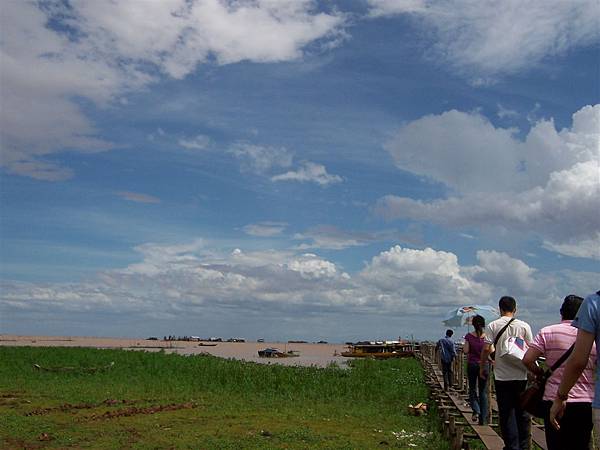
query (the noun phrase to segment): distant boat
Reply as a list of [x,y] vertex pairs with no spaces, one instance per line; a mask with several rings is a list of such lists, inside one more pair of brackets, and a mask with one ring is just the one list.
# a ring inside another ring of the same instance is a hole
[[414,347],[412,343],[405,341],[362,341],[357,343],[351,343],[348,345],[349,349],[341,353],[342,356],[347,357],[356,357],[384,359],[389,358],[396,358],[414,356]]
[[232,342],[241,343],[245,342],[245,339],[241,338],[231,338],[227,339],[227,342]]
[[258,356],[265,358],[278,358],[297,357],[301,355],[298,351],[292,350],[286,352],[282,352],[275,348],[266,348],[258,351]]
[[213,347],[219,345],[216,343],[209,343],[201,342],[197,345],[203,347]]

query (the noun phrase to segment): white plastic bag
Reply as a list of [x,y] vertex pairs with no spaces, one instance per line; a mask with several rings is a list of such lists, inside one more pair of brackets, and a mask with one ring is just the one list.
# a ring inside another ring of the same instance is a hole
[[503,357],[508,358],[515,361],[521,361],[528,349],[528,345],[522,338],[518,337],[509,337],[506,342],[507,350]]

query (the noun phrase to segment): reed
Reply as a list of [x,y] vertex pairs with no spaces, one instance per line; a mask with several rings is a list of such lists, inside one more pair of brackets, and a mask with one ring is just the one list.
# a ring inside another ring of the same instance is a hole
[[[376,448],[384,447],[447,449],[437,430],[437,418],[433,415],[416,417],[408,415],[407,404],[426,400],[428,395],[421,368],[415,359],[379,361],[365,360],[355,362],[350,369],[266,365],[206,356],[184,356],[159,352],[70,348],[1,347],[0,355],[0,444],[8,447],[39,446],[41,441],[46,448],[82,447],[107,448]],[[34,364],[50,369],[69,368],[56,371],[35,369]]]

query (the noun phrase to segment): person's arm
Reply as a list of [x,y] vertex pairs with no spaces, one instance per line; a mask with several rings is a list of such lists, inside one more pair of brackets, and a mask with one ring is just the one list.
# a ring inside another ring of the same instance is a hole
[[466,338],[466,335],[465,337],[465,341],[463,345],[463,354],[467,355],[469,352],[469,342]]
[[486,342],[482,350],[480,358],[480,372],[479,377],[483,379],[487,378],[488,373],[487,372],[488,362],[489,356],[491,353],[492,344],[490,344]]
[[543,369],[536,364],[536,360],[544,354],[538,349],[533,347],[529,347],[522,360],[522,362],[527,368],[530,372],[537,376],[543,375],[544,372]]
[[566,363],[562,379],[557,392],[557,396],[552,405],[550,413],[550,421],[557,430],[561,428],[558,421],[562,416],[566,407],[569,391],[577,381],[587,365],[591,349],[595,339],[595,335],[580,328],[578,331],[574,349]]
[[526,334],[524,339],[528,344],[532,342],[534,340],[530,326],[527,324],[526,330]]
[[[543,356],[546,352],[546,347],[545,334],[543,328],[536,336],[535,338],[529,341],[529,347],[522,360],[522,363],[526,366],[528,370],[536,376],[540,376],[544,374],[544,370],[536,364],[536,360],[541,356]],[[528,333],[531,333],[530,328]],[[526,340],[528,337],[526,334]]]

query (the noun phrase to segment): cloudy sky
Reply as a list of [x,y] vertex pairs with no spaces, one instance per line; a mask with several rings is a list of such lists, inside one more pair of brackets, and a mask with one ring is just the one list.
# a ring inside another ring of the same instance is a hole
[[0,222],[0,333],[145,337],[169,334],[276,339],[343,340],[404,337],[433,338],[443,333],[441,321],[451,308],[472,303],[495,304],[502,294],[518,299],[521,316],[537,328],[557,320],[561,299],[570,292],[584,295],[600,288],[600,179],[599,8],[596,0],[482,1],[460,0],[123,0],[36,1],[4,0],[0,12],[1,215]]

